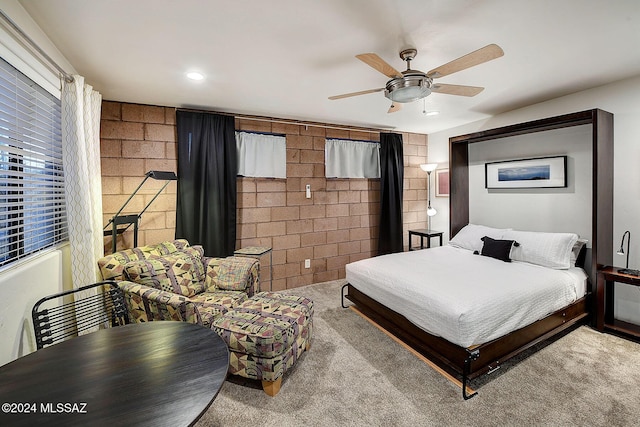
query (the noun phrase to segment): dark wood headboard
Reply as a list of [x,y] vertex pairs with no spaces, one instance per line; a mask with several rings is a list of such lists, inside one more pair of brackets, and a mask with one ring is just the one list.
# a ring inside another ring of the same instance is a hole
[[589,276],[592,284],[596,283],[597,269],[605,265],[611,265],[613,261],[613,114],[599,109],[594,109],[492,129],[450,138],[450,239],[463,227],[469,223],[469,145],[478,142],[580,125],[592,125],[592,165],[593,169],[592,196],[592,221],[591,262],[587,263]]

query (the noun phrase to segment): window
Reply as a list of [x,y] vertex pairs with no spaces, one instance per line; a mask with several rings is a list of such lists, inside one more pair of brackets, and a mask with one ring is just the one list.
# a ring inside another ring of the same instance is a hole
[[325,174],[327,178],[380,178],[380,167],[379,144],[375,142],[332,139],[327,139],[325,146]]
[[5,61],[0,58],[0,267],[68,239],[67,230],[62,159],[61,114],[60,100],[53,96]]
[[238,175],[249,177],[278,178],[286,178],[286,138],[284,135],[272,134],[266,134],[246,132],[236,132],[236,143],[238,155]]

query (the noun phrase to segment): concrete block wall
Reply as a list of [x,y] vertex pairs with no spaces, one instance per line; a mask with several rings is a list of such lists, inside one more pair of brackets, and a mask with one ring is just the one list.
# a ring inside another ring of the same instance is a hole
[[[144,175],[150,170],[177,171],[177,152],[174,108],[103,101],[101,115],[101,159],[103,218],[105,226],[118,211],[144,179]],[[176,195],[177,187],[174,180],[168,186],[149,207],[142,216],[139,226],[138,245],[173,239],[175,234]],[[148,179],[135,196],[127,205],[120,215],[140,213],[155,195],[165,182]],[[118,237],[118,249],[133,247],[133,225],[128,231]],[[111,253],[112,241],[110,236],[104,239],[106,253]]]
[[[236,119],[236,130],[280,133],[286,135],[287,155],[287,179],[238,178],[237,248],[249,246],[268,246],[273,248],[273,290],[282,290],[345,277],[345,264],[374,255],[377,250],[379,207],[379,179],[325,179],[324,174],[324,138],[338,138],[379,141],[379,131],[358,129],[348,130],[284,123],[274,119]],[[176,171],[175,108],[103,101],[101,135],[104,219],[108,221],[140,182],[147,171],[154,169]],[[427,135],[403,133],[405,170],[403,214],[405,248],[408,244],[408,229],[426,227],[427,176],[418,166],[427,161]],[[142,218],[138,245],[150,244],[174,238],[176,185],[172,182]],[[143,188],[150,188],[131,201],[131,213],[139,211],[159,187],[149,179]],[[118,248],[132,247],[132,233],[127,232],[119,238]],[[267,256],[261,259],[263,283],[269,275]],[[305,198],[305,187],[308,183],[311,187],[312,198]],[[109,236],[105,240],[105,251],[110,252],[111,240]],[[310,267],[305,269],[305,260],[310,260]]]

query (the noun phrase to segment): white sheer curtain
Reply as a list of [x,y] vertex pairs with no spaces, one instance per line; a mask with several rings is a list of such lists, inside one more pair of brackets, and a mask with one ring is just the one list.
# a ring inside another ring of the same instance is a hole
[[71,270],[74,289],[95,282],[99,279],[97,259],[103,255],[103,238],[100,155],[100,116],[102,95],[90,86],[85,84],[82,76],[75,75],[72,83],[64,83],[61,97],[62,113],[62,135],[63,163],[65,178],[65,190],[69,236],[71,251]]
[[260,134],[244,132],[236,132],[236,143],[238,155],[238,175],[249,177],[278,178],[286,178],[286,137],[278,135]]
[[325,150],[325,176],[328,178],[380,178],[380,158],[379,154],[380,144],[372,142],[332,139],[326,139]]

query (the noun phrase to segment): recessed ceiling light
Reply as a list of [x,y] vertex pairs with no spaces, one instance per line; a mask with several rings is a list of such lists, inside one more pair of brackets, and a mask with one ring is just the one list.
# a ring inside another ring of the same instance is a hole
[[189,72],[185,75],[190,79],[198,81],[204,79],[204,75],[202,73],[196,72]]

